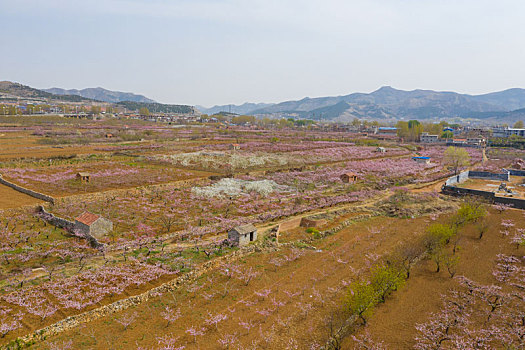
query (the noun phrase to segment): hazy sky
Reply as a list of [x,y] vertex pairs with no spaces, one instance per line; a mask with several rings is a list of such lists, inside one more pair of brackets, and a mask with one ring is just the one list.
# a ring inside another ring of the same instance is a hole
[[10,80],[40,88],[54,87],[77,88],[101,86],[108,89],[140,93],[161,102],[206,105],[251,102],[278,102],[284,100],[372,91],[384,85],[405,89],[419,88],[479,93],[525,86],[525,1],[519,0],[176,0],[0,0],[0,80]]

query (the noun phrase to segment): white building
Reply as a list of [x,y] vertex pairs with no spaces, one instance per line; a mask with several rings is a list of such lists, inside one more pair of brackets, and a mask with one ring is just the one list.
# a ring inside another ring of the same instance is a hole
[[493,131],[493,137],[500,138],[509,137],[513,135],[522,136],[520,137],[525,137],[525,129],[511,128],[505,127],[507,128],[495,128],[491,131]]

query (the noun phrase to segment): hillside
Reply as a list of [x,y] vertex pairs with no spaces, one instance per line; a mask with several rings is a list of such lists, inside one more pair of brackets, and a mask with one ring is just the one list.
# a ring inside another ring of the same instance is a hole
[[515,89],[510,89],[499,92],[490,93],[481,95],[473,96],[471,97],[475,100],[497,106],[507,110],[516,110],[525,108],[525,89],[513,88]]
[[[254,114],[261,114],[291,112],[311,112],[311,116],[322,108],[330,110],[323,119],[334,119],[350,115],[360,118],[379,119],[423,119],[455,117],[475,113],[508,111],[512,108],[504,108],[500,105],[494,105],[480,99],[476,99],[471,96],[450,92],[438,92],[430,90],[416,90],[410,91],[398,90],[391,87],[383,87],[369,94],[357,93],[344,96],[333,97],[307,98],[297,101],[289,101],[253,111]],[[341,103],[347,103],[350,108],[341,110]],[[340,110],[340,115],[333,112]],[[371,109],[374,113],[368,114]],[[522,102],[525,103],[525,95]]]
[[100,87],[95,88],[87,88],[79,90],[75,89],[65,90],[67,89],[57,88],[43,89],[43,91],[54,94],[59,95],[76,95],[91,99],[93,99],[101,101],[114,103],[124,101],[140,102],[149,103],[155,103],[155,101],[144,96],[132,93],[108,90]]
[[189,114],[193,113],[194,108],[192,106],[184,105],[176,105],[156,103],[133,102],[131,101],[123,101],[116,104],[123,107],[129,110],[134,110],[138,111],[142,108],[146,108],[152,113],[174,113]]
[[8,96],[6,97],[13,97],[41,99],[54,100],[60,101],[73,102],[92,101],[92,99],[86,98],[80,96],[64,94],[65,95],[59,95],[40,90],[21,84],[8,81],[0,81],[0,92]]

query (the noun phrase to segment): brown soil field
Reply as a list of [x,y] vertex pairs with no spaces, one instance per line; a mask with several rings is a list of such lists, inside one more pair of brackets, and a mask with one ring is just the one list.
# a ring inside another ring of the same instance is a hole
[[[451,279],[445,268],[436,274],[436,266],[432,261],[426,260],[421,262],[411,271],[411,275],[404,286],[398,291],[393,293],[384,304],[379,305],[369,320],[367,326],[359,329],[356,335],[368,332],[373,340],[377,342],[383,342],[386,349],[412,349],[415,343],[414,339],[417,333],[415,325],[429,321],[430,312],[438,312],[442,305],[440,296],[458,285],[455,279]],[[508,237],[502,237],[500,222],[504,219],[511,219],[521,227],[525,227],[523,217],[523,211],[517,210],[508,210],[500,215],[491,209],[489,219],[490,227],[481,240],[477,238],[473,225],[464,228],[464,237],[460,243],[459,258],[456,277],[463,275],[477,282],[485,284],[498,283],[492,274],[497,255],[502,253],[510,255],[517,254],[516,246],[509,243]],[[343,343],[343,349],[351,349],[356,346],[351,337],[347,337]]]
[[40,200],[24,194],[4,185],[0,184],[0,209],[7,209],[20,207],[26,205],[34,205],[44,202]]
[[[46,348],[52,343],[73,340],[73,348],[119,349],[158,346],[158,336],[169,335],[176,339],[176,344],[185,345],[187,349],[219,349],[218,338],[234,333],[241,348],[283,349],[292,345],[299,349],[306,349],[312,344],[321,344],[328,338],[327,317],[340,311],[346,284],[353,279],[359,270],[367,270],[381,256],[387,253],[400,242],[418,237],[432,220],[427,216],[414,219],[403,219],[379,217],[354,224],[327,238],[314,241],[314,247],[295,250],[302,255],[284,262],[284,256],[293,257],[291,246],[281,248],[280,252],[263,252],[255,253],[237,262],[241,269],[251,268],[260,274],[246,285],[235,278],[229,279],[217,270],[205,275],[194,285],[184,287],[168,295],[162,295],[146,303],[111,317],[105,317],[51,338],[43,344],[37,344],[36,348]],[[181,310],[181,318],[168,325],[161,315],[166,306]],[[216,327],[203,324],[209,313],[213,315],[223,314],[228,317]],[[126,329],[116,321],[127,315],[136,315],[134,322]],[[203,329],[205,336],[197,336],[197,341],[185,331],[192,326]],[[249,321],[253,324],[249,333],[239,322]],[[272,263],[277,256],[283,262],[280,267]],[[269,296],[259,296],[253,293],[267,291]],[[98,334],[94,338],[89,334]]]
[[0,135],[0,159],[5,160],[23,158],[44,158],[60,156],[69,156],[75,154],[82,154],[101,153],[100,151],[96,151],[94,146],[89,145],[81,146],[54,146],[41,145],[37,143],[39,137],[31,135],[31,132],[11,132]]

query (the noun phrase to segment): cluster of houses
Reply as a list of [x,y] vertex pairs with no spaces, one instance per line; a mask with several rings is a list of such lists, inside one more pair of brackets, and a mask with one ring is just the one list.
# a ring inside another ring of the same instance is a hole
[[433,135],[425,132],[420,135],[420,142],[428,144],[435,143],[442,143],[448,146],[465,147],[483,147],[486,143],[486,138],[482,136],[465,138],[441,139],[440,140],[439,135]]

